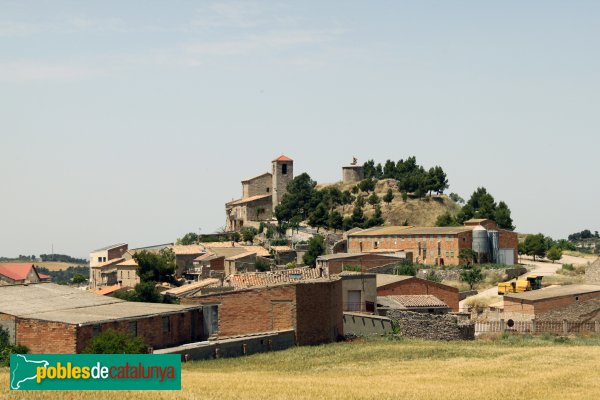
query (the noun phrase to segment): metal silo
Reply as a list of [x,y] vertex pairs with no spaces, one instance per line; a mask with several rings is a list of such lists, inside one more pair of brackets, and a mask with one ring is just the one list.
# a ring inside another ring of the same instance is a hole
[[489,247],[489,242],[488,233],[486,229],[482,226],[478,226],[473,229],[473,241],[472,248],[477,254],[477,261],[481,263],[490,260]]
[[488,231],[489,241],[490,251],[491,261],[494,263],[498,263],[499,243],[499,232],[494,230],[492,231]]

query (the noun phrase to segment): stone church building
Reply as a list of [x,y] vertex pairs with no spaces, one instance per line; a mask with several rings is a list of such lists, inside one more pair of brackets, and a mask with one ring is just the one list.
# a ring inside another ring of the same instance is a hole
[[272,161],[272,172],[267,172],[251,178],[242,181],[242,198],[225,204],[226,214],[226,231],[237,231],[246,226],[258,227],[260,221],[266,221],[271,220],[274,216],[274,209],[280,202],[286,192],[287,185],[293,178],[293,160],[283,155]]

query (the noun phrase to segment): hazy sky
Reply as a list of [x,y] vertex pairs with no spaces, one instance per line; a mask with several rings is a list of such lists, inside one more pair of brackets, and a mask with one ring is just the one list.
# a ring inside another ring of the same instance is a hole
[[0,255],[35,254],[55,252],[87,257],[89,250],[119,241],[139,246],[168,242],[189,231],[211,232],[224,224],[224,202],[241,196],[241,179],[270,170],[270,160],[284,153],[295,160],[295,174],[305,171],[321,183],[341,180],[341,166],[357,156],[359,161],[397,159],[413,155],[427,167],[439,164],[447,171],[452,190],[466,198],[481,184],[497,198],[509,203],[518,232],[543,232],[557,238],[585,228],[600,229],[599,190],[600,101],[600,1],[333,1],[329,2],[43,1],[4,1],[0,2]]

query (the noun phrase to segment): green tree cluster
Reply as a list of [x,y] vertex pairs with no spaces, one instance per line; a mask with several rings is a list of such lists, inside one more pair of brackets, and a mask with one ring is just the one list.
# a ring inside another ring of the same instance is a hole
[[325,241],[322,235],[317,235],[309,239],[308,244],[308,248],[306,252],[303,256],[303,264],[310,266],[316,266],[316,259],[325,252]]
[[383,166],[380,164],[375,164],[374,160],[370,160],[363,164],[364,175],[366,179],[395,179],[398,183],[398,187],[400,191],[413,193],[419,198],[423,197],[428,193],[434,193],[441,194],[449,187],[448,182],[447,175],[440,166],[435,166],[427,170],[416,162],[416,158],[413,156],[404,160],[402,159],[396,162],[388,159]]
[[83,351],[84,354],[142,354],[147,352],[147,346],[141,337],[123,333],[110,329],[109,329],[92,338]]
[[182,237],[176,240],[176,244],[181,245],[191,245],[199,242],[199,238],[200,239],[198,234],[193,232],[189,232]]

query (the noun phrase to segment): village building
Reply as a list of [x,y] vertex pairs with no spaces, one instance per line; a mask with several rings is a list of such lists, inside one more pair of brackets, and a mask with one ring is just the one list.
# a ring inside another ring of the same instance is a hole
[[418,278],[412,276],[408,276],[384,274],[377,274],[377,293],[378,297],[385,296],[408,295],[430,295],[434,296],[448,306],[453,312],[459,312],[459,293],[458,289],[447,285]]
[[539,315],[544,314],[583,302],[596,299],[600,299],[600,285],[567,285],[563,286],[558,286],[520,293],[512,293],[504,295],[504,314],[509,317],[513,314],[519,314],[527,317],[531,319],[535,318]]
[[258,227],[261,221],[268,221],[272,219],[275,207],[280,203],[287,189],[287,185],[293,178],[293,160],[283,155],[272,161],[272,171],[264,173],[242,181],[242,198],[225,204],[226,216],[226,231],[238,231],[247,226]]
[[452,227],[430,227],[392,226],[376,227],[355,232],[348,235],[348,253],[366,253],[370,252],[389,253],[400,251],[413,253],[413,261],[418,264],[437,265],[461,265],[460,253],[461,249],[472,249],[476,255],[476,262],[489,262],[510,265],[516,264],[518,257],[518,235],[514,232],[498,228],[494,221],[482,219],[465,221],[464,226]]
[[4,263],[0,265],[0,284],[16,284],[35,283],[51,281],[51,277],[47,275],[38,272],[34,265],[30,263]]
[[342,272],[339,276],[342,281],[342,299],[344,312],[358,312],[375,314],[377,310],[377,297],[376,274],[366,274],[354,272]]
[[[211,315],[208,333],[211,338],[220,340],[240,336],[293,331],[297,345],[314,345],[336,341],[343,336],[342,280],[338,279],[318,278],[294,281],[275,281],[272,275],[255,275],[252,282],[258,284],[241,288],[246,285],[237,282],[239,288],[232,291],[182,298],[180,303],[202,305],[206,315]],[[253,274],[239,274],[240,277]],[[250,283],[249,279],[244,282]]]
[[109,296],[101,296],[66,286],[48,283],[0,286],[0,327],[9,332],[10,343],[27,346],[31,353],[81,353],[93,337],[104,331],[111,329],[141,337],[149,347],[158,349],[206,339],[203,329],[204,322],[202,311],[198,306],[190,305],[186,306],[123,301]]
[[433,295],[391,295],[387,296],[377,296],[377,308],[380,315],[386,315],[391,310],[401,310],[421,313],[438,314],[444,314],[450,311],[448,305]]
[[411,254],[407,254],[403,252],[397,252],[393,254],[363,253],[339,253],[323,255],[319,256],[316,261],[316,266],[331,274],[338,274],[346,270],[352,270],[366,273],[375,268],[379,268],[388,266],[393,268],[406,261],[411,262]]

